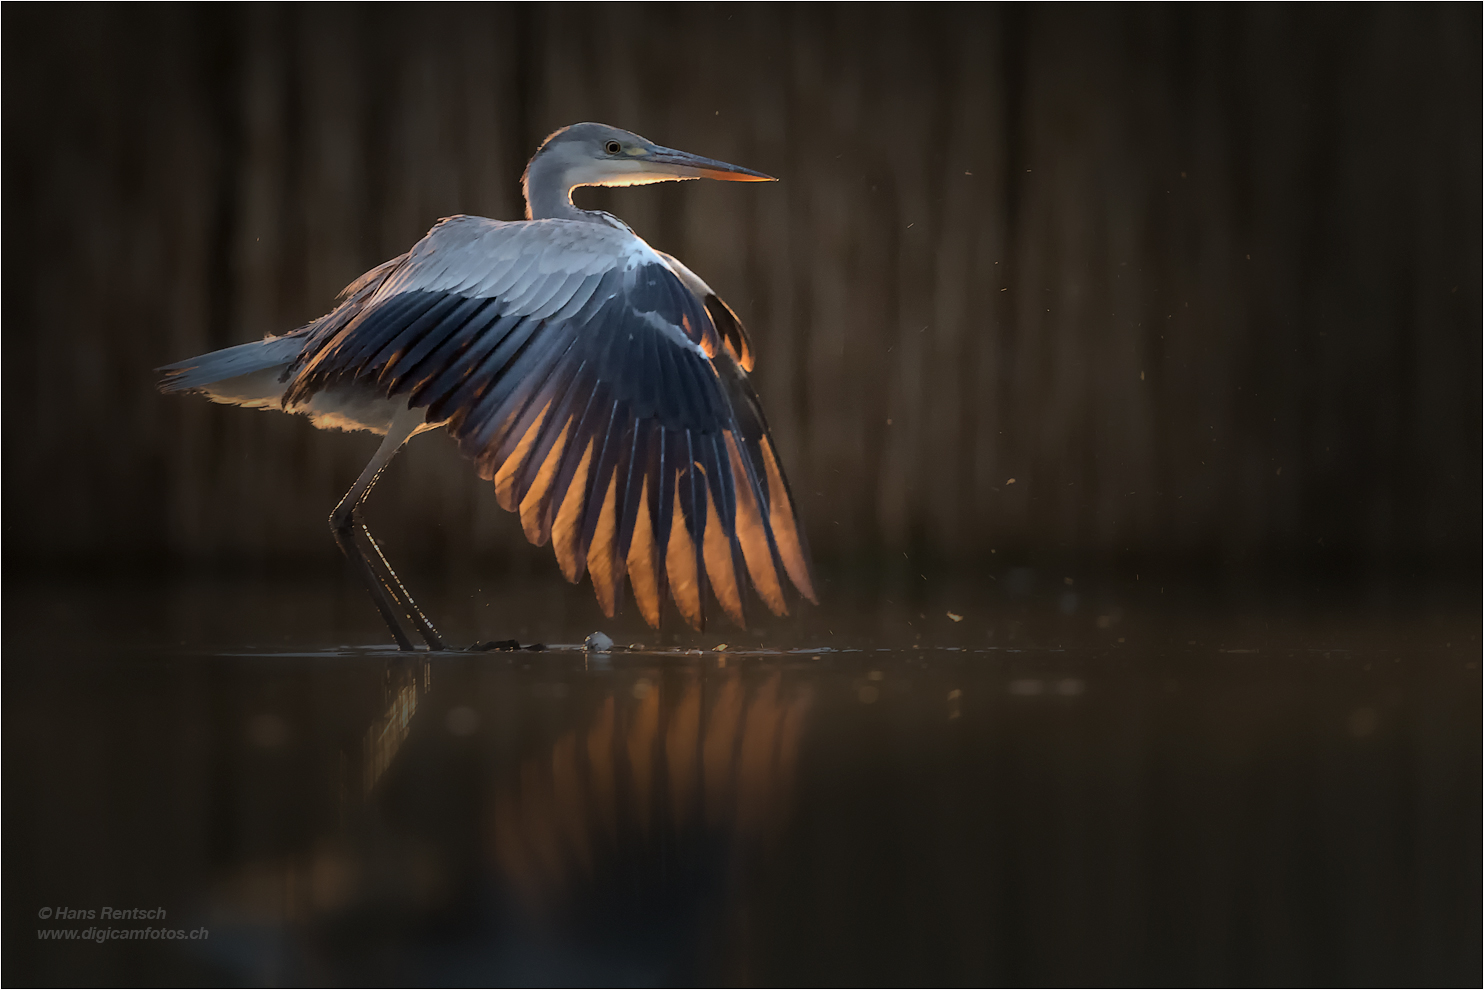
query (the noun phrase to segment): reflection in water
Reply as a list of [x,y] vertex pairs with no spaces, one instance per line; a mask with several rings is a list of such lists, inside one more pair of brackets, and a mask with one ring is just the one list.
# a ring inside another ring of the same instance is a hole
[[360,653],[222,655],[97,649],[7,665],[5,732],[9,840],[19,855],[6,885],[9,917],[35,917],[39,905],[161,904],[179,922],[211,929],[206,945],[96,946],[87,954],[10,929],[5,974],[32,984],[369,984],[866,983],[1349,982],[1478,982],[1478,617],[1471,612],[1427,646],[1372,628],[1366,650],[1310,649],[1223,630],[1168,636],[1177,647],[836,653],[814,659],[615,655],[606,666],[576,654],[391,658]]
[[[333,736],[300,723],[276,728],[277,748],[249,745],[245,801],[258,808],[271,804],[295,769],[334,793],[334,812],[288,843],[249,844],[216,872],[206,920],[228,941],[248,945],[255,979],[278,982],[301,970],[303,946],[282,940],[285,931],[330,932],[369,912],[415,910],[435,919],[458,907],[456,927],[473,925],[487,947],[481,970],[511,964],[579,979],[617,966],[639,975],[699,973],[701,952],[732,953],[753,867],[766,857],[789,819],[802,738],[817,689],[796,671],[696,664],[666,669],[590,670],[553,657],[530,671],[484,659],[447,664],[399,658],[362,666],[357,677],[377,687],[356,718]],[[467,779],[438,779],[461,753],[474,758]],[[426,799],[429,785],[442,797],[468,809],[452,813]],[[493,683],[485,696],[470,688],[470,675]],[[311,793],[303,804],[327,806],[324,793]],[[244,733],[266,735],[257,718]],[[467,827],[473,841],[467,847],[458,836]],[[316,738],[330,747],[305,749]]]
[[[318,763],[317,781],[324,792],[311,796],[324,803],[333,798],[335,813],[308,842],[247,859],[222,872],[213,886],[209,922],[230,932],[235,928],[311,922],[331,917],[364,901],[375,887],[422,906],[434,903],[445,889],[438,861],[425,848],[411,847],[383,860],[371,876],[366,869],[366,850],[358,847],[355,825],[375,789],[396,760],[413,727],[420,701],[431,687],[431,664],[425,659],[397,658],[369,665],[365,673],[380,679],[380,697],[357,733],[359,747],[342,746],[331,752],[289,752],[295,733],[282,716],[263,712],[248,720],[245,735],[253,747],[276,760],[262,767],[272,774],[266,784],[277,791],[291,774],[290,759],[311,772]],[[254,945],[254,951],[265,954],[260,972],[272,973],[276,945]]]
[[209,922],[219,929],[232,926],[256,926],[306,922],[337,912],[351,903],[358,892],[359,868],[355,857],[342,845],[325,845],[306,856],[248,861],[220,877],[214,886]]
[[367,727],[362,750],[362,791],[364,796],[369,796],[392,762],[407,736],[413,716],[417,709],[419,696],[430,686],[431,670],[427,661],[394,661],[387,664],[387,678],[391,700],[385,712]]
[[768,839],[784,820],[812,692],[806,684],[787,687],[777,671],[751,687],[736,669],[710,680],[694,669],[666,678],[643,677],[602,697],[581,725],[564,732],[548,749],[523,761],[514,781],[495,794],[487,837],[494,863],[532,913],[547,916],[579,887],[592,888],[609,881],[614,870],[637,869],[633,883],[663,885],[671,873],[697,865],[673,862],[675,856],[701,845],[725,862],[725,849]]

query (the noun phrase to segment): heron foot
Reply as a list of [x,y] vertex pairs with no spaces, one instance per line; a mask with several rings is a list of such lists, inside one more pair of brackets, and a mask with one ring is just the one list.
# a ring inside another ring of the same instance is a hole
[[516,651],[539,652],[545,652],[545,644],[535,643],[523,647],[515,638],[508,640],[494,640],[481,643],[477,642],[466,648],[466,652],[512,652]]

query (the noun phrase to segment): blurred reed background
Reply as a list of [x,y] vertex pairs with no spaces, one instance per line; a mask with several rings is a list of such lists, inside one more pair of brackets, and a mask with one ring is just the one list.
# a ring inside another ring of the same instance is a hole
[[[760,353],[755,379],[794,482],[817,557],[827,567],[915,556],[960,569],[1051,554],[1109,568],[1141,563],[1259,580],[1284,573],[1367,579],[1477,577],[1481,531],[1481,14],[1477,5],[1325,7],[613,6],[330,6],[10,7],[4,12],[4,529],[7,576],[149,564],[154,568],[337,565],[324,518],[376,447],[374,437],[318,433],[302,420],[156,395],[154,366],[307,323],[358,273],[407,248],[440,217],[460,212],[517,219],[521,167],[546,132],[581,119],[614,123],[666,144],[767,171],[783,181],[763,188],[699,183],[579,194],[579,205],[608,208],[708,279],[751,327]],[[380,486],[368,512],[398,560],[446,569],[534,560],[516,524],[441,435],[417,440]]]

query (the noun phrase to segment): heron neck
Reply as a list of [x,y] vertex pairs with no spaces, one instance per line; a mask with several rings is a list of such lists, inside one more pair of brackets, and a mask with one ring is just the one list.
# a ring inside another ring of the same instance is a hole
[[566,163],[538,155],[528,166],[525,178],[525,192],[528,219],[560,219],[579,220],[590,219],[585,212],[575,207],[571,199],[571,191],[575,186],[570,177]]

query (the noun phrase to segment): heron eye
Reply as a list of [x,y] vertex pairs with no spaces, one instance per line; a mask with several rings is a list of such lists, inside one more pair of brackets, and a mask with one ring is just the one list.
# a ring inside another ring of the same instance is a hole
[[618,154],[621,149],[620,143],[616,141],[608,141],[605,145],[605,151],[609,154]]

